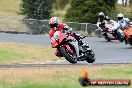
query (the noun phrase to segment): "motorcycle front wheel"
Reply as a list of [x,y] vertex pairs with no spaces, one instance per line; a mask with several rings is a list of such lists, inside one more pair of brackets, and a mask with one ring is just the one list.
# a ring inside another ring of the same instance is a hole
[[66,60],[73,64],[77,63],[77,59],[75,58],[76,56],[76,54],[73,50],[73,53],[68,52],[68,51],[63,45],[60,49],[63,56],[63,58],[64,56]]
[[111,40],[105,32],[103,35],[105,39],[109,42],[111,41]]
[[122,42],[124,41],[124,38],[119,38],[119,41]]

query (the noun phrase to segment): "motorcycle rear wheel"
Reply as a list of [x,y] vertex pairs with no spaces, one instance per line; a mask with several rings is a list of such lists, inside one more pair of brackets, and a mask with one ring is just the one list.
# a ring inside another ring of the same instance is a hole
[[86,61],[89,63],[91,63],[95,62],[95,55],[93,51],[91,50],[89,55],[86,57]]
[[132,47],[132,39],[129,39],[129,43]]

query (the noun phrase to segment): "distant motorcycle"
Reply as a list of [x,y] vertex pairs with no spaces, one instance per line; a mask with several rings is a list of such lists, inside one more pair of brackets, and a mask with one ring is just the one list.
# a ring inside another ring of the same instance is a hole
[[84,38],[86,37],[79,37],[79,43],[74,37],[70,36],[71,35],[67,33],[63,33],[59,31],[57,31],[53,34],[55,35],[51,38],[51,43],[53,48],[57,48],[58,53],[57,56],[60,57],[65,57],[65,59],[71,63],[77,63],[77,61],[83,61],[85,60],[89,63],[93,63],[95,60],[95,55],[91,48],[90,49],[89,45],[84,42],[80,41]]
[[[102,34],[107,41],[116,40],[120,40],[118,41],[123,42],[124,38],[124,32],[120,29],[116,29],[117,28],[109,24],[105,23],[103,25],[102,23],[101,29],[98,29],[102,31]],[[114,32],[115,29],[117,30],[115,31]]]
[[128,44],[132,45],[132,26],[128,29],[124,29],[125,38],[126,42],[126,44]]

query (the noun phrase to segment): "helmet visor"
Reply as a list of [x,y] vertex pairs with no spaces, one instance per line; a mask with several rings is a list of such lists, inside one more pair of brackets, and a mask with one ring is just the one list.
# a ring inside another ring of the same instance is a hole
[[54,24],[50,24],[50,28],[54,28]]
[[118,20],[122,20],[123,18],[122,17],[118,17]]
[[50,24],[50,28],[58,27],[57,26],[57,24]]
[[102,15],[98,16],[101,18],[104,18],[104,16]]

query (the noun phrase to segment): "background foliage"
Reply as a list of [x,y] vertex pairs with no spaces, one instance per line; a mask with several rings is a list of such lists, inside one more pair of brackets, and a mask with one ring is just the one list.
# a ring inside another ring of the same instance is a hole
[[41,20],[43,19],[47,19],[51,17],[51,11],[52,7],[51,0],[22,0],[21,6],[20,11],[21,9],[21,14],[26,16],[25,17],[25,18],[29,18]]
[[60,18],[62,20],[73,22],[81,22],[96,23],[96,22],[98,18],[98,14],[101,10],[102,11],[111,18],[117,21],[116,16],[118,13],[122,13],[127,17],[131,19],[132,19],[132,10],[131,5],[127,6],[119,5],[116,4],[117,0],[22,0],[21,7],[20,9],[22,14],[26,17],[24,18],[30,18],[42,20],[43,19],[48,19],[52,16],[56,16]]
[[95,23],[97,21],[97,17],[99,12],[102,11],[107,14],[109,15],[115,8],[115,5],[116,1],[114,0],[72,0],[70,3],[71,7],[68,9],[67,10],[67,14],[66,12],[65,19],[66,21],[79,22],[86,22]]

